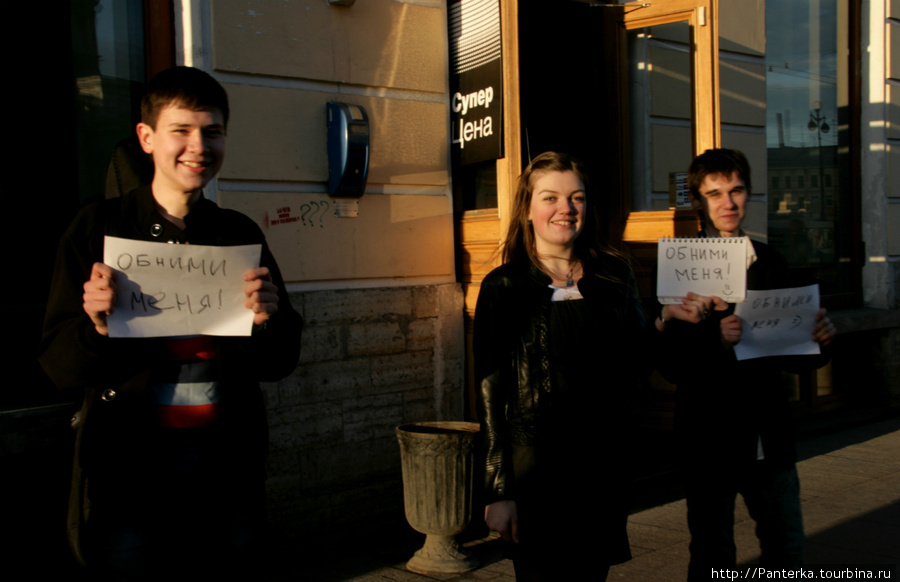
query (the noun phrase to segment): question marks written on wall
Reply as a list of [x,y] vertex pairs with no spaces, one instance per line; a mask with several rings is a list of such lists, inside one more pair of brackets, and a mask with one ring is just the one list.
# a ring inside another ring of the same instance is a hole
[[325,228],[325,218],[328,211],[331,207],[329,201],[311,201],[296,205],[286,205],[278,207],[268,213],[269,218],[268,225],[274,227],[299,222],[302,227],[313,228]]
[[312,200],[309,203],[305,203],[300,206],[301,212],[301,220],[304,226],[309,226],[314,227],[316,226],[324,228],[324,218],[325,214],[331,205],[326,201],[317,202]]

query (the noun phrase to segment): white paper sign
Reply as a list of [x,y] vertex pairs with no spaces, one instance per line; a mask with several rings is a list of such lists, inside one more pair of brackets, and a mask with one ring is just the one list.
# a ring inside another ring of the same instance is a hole
[[254,313],[244,307],[245,299],[243,273],[259,266],[261,244],[221,247],[214,246],[166,244],[105,236],[104,263],[116,270],[118,290],[114,311],[108,318],[110,337],[158,337],[191,335],[250,336]]
[[803,355],[820,353],[819,344],[812,340],[812,331],[815,325],[815,316],[819,309],[819,289],[817,284],[805,287],[762,291],[748,290],[746,303],[736,305],[735,312],[742,320],[742,330],[741,339],[734,349],[738,360],[742,360],[777,355]]
[[658,242],[657,296],[661,304],[680,303],[682,298],[691,292],[706,296],[717,296],[730,303],[737,303],[746,300],[746,274],[754,256],[752,245],[747,237],[717,238],[661,238]]

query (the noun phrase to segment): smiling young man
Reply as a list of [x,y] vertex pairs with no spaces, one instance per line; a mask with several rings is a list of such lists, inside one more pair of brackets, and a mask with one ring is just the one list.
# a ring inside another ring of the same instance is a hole
[[[223,161],[229,109],[226,92],[211,76],[194,68],[178,67],[160,73],[148,84],[137,132],[142,149],[153,157],[155,172],[151,185],[83,209],[61,240],[45,321],[40,360],[48,375],[61,387],[84,392],[84,404],[74,420],[78,433],[69,534],[77,556],[101,579],[191,579],[225,572],[246,580],[257,573],[265,513],[264,481],[267,428],[259,381],[275,381],[294,371],[298,358],[302,318],[292,309],[278,268],[257,225],[241,213],[224,209],[203,197],[202,190],[217,173]],[[217,337],[203,336],[139,339],[109,338],[107,316],[112,313],[117,291],[117,273],[102,262],[104,235],[168,244],[235,245],[262,244],[260,267],[239,275],[245,283],[245,307],[255,314],[251,337]]]
[[162,108],[156,115],[155,123],[140,122],[136,127],[140,143],[145,152],[153,156],[155,170],[153,188],[154,199],[167,214],[181,220],[200,196],[202,189],[218,172],[224,159],[225,147],[225,126],[222,112],[217,108],[202,110],[193,110],[177,104],[171,104]]
[[[689,294],[680,305],[662,306],[655,328],[662,333],[661,371],[677,385],[675,418],[679,447],[679,457],[688,508],[688,522],[691,533],[689,580],[708,580],[712,569],[733,567],[737,558],[733,532],[736,495],[740,492],[756,525],[761,549],[761,565],[772,568],[798,568],[802,563],[804,543],[792,418],[781,370],[796,371],[824,366],[824,358],[808,356],[736,361],[733,348],[741,339],[741,321],[721,298]],[[699,237],[745,236],[742,227],[751,190],[750,168],[746,158],[738,150],[718,149],[708,151],[694,159],[687,174],[694,207],[700,213],[702,228]],[[769,246],[753,240],[757,259],[747,271],[748,289],[761,290],[792,287],[802,283],[791,278],[785,261]],[[821,309],[812,337],[823,346],[829,344],[837,331]]]
[[701,213],[706,223],[705,230],[708,236],[731,237],[740,235],[741,225],[745,215],[745,209],[749,193],[747,183],[748,178],[742,178],[741,170],[737,169],[730,174],[706,174],[701,183],[692,189],[691,199],[693,208]]

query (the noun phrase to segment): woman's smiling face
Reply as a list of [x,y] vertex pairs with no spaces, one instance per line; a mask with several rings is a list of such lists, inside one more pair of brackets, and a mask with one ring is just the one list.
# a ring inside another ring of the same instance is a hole
[[547,171],[535,176],[528,219],[532,224],[534,232],[536,249],[539,255],[555,254],[564,249],[571,249],[584,226],[586,203],[584,184],[574,172]]

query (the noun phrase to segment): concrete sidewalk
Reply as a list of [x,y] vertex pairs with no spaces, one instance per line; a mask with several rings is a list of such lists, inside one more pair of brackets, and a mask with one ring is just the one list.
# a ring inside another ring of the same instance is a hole
[[[802,502],[807,541],[806,564],[860,565],[893,564],[896,578],[900,561],[900,417],[803,439],[798,447]],[[685,503],[683,499],[635,513],[629,519],[629,534],[634,557],[630,562],[612,567],[608,579],[632,582],[652,582],[685,580],[689,555]],[[511,561],[504,558],[499,541],[482,541],[470,547],[483,563],[481,568],[463,575],[441,576],[422,576],[406,571],[404,562],[363,573],[357,567],[356,574],[344,578],[334,571],[324,574],[327,567],[300,580],[343,580],[348,582],[483,581],[511,581],[515,578]],[[759,551],[752,522],[742,502],[737,502],[735,531],[739,564],[750,565],[758,561]]]

